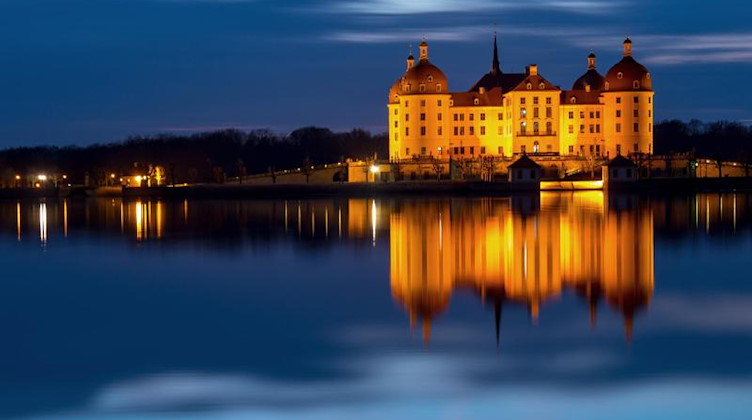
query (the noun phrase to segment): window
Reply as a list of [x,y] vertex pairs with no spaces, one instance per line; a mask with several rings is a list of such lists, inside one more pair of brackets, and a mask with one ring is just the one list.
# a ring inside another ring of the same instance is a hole
[[425,121],[426,119],[426,115],[425,113],[421,113],[420,115],[420,119],[421,121]]
[[520,131],[521,135],[525,135],[526,133],[526,131],[527,123],[523,121],[520,125]]
[[532,90],[532,85],[531,83],[527,83],[526,87],[528,91],[529,90]]
[[459,115],[460,121],[464,121],[465,114],[463,113]]
[[538,105],[539,103],[539,99],[536,95],[534,98],[533,96],[533,105]]
[[598,154],[600,154],[600,145],[596,145],[595,147],[597,155]]
[[596,124],[596,133],[600,133],[600,124]]
[[553,133],[552,126],[552,122],[548,121],[550,122],[546,122],[546,134],[548,135],[552,135]]
[[542,81],[539,85],[539,87],[541,90],[545,89],[545,85]]
[[409,156],[410,154],[410,150],[411,149],[407,148],[405,150],[405,155]]
[[549,97],[546,98],[546,103],[547,105],[551,105],[552,103],[552,99]]
[[469,116],[469,121],[474,121],[474,115],[475,115],[474,113],[470,113]]
[[503,120],[503,113],[498,113],[497,118],[499,121]]
[[526,118],[527,115],[526,108],[521,108],[520,112],[521,114],[521,118]]
[[527,152],[526,151],[526,147],[525,145],[521,145],[520,147],[520,151],[523,153]]
[[394,115],[398,115],[398,109],[395,108],[393,113]]
[[423,126],[420,128],[420,132],[421,136],[425,136],[426,134],[426,128],[427,127]]
[[406,127],[405,130],[405,136],[409,136],[409,127]]
[[639,132],[639,123],[634,123],[634,131],[635,133]]
[[429,75],[427,78],[428,81],[431,82],[433,81],[433,79],[432,75]]
[[534,122],[533,127],[534,133],[535,135],[539,134],[539,124],[536,120],[536,122]]
[[442,105],[442,100],[437,100],[437,106],[441,107]]
[[469,146],[469,151],[470,155],[474,155],[474,148],[472,145],[470,148]]
[[420,100],[420,105],[421,107],[425,107],[426,105],[426,101],[424,100]]
[[592,119],[594,118],[594,113],[595,112],[591,111],[589,113],[589,118]]
[[397,128],[398,126],[398,121],[395,120],[394,123],[394,127]]
[[463,136],[465,135],[465,131],[464,127],[460,127],[460,135]]
[[533,145],[533,153],[538,153],[540,149],[539,142],[537,141],[535,141]]
[[497,134],[499,135],[503,135],[503,128],[502,126],[498,126],[497,130]]
[[481,126],[480,129],[480,133],[481,135],[485,135],[486,133],[486,128],[485,126]]
[[437,92],[441,92],[442,90],[442,86],[441,84],[437,84],[436,86],[436,90]]
[[570,134],[574,134],[574,125],[570,124],[568,127],[568,133]]
[[421,155],[425,155],[426,153],[426,149],[425,147],[421,147]]
[[639,148],[638,143],[634,143],[633,146],[633,148],[634,152],[638,152],[639,150]]
[[453,114],[453,119],[454,121],[458,121],[458,114],[456,113]]
[[621,110],[616,110],[616,117],[619,118],[621,117]]
[[465,147],[460,147],[460,154],[464,155],[465,153]]
[[503,148],[504,147],[500,146],[498,148],[498,154],[503,156]]
[[469,135],[471,135],[471,136],[475,134],[474,130],[474,126],[470,126],[469,129]]
[[419,87],[419,92],[425,92],[425,84],[420,84]]
[[405,121],[409,121],[409,114],[405,114]]
[[437,115],[437,119],[438,121],[442,121],[442,113],[438,113]]
[[649,123],[649,132],[652,132],[652,125],[653,127],[652,123]]
[[596,111],[596,118],[599,118],[597,119],[601,118],[601,114],[600,111]]
[[639,116],[639,110],[635,109],[633,112],[635,118],[638,118]]
[[648,101],[649,104],[652,103],[652,97],[651,99],[649,96]]
[[479,105],[479,100],[480,99],[476,98],[474,100],[474,105]]
[[617,144],[616,147],[617,156],[618,155],[622,154],[621,153],[621,144]]
[[486,154],[486,147],[482,146],[480,149],[480,154]]
[[589,133],[593,134],[594,132],[595,134],[595,128],[593,124],[590,124],[589,127]]
[[618,72],[617,74],[617,78],[619,79],[623,79],[623,75],[624,76],[622,72]]
[[633,84],[633,88],[635,89],[639,89],[640,87],[640,82],[638,81],[634,81]]
[[576,104],[577,100],[576,101],[576,97],[572,97],[570,101],[572,104]]
[[652,110],[648,110],[648,117],[651,117],[652,119]]
[[571,144],[568,148],[569,155],[570,154],[574,154],[574,146],[572,145]]
[[481,121],[485,121],[486,117],[486,114],[485,113],[481,113],[480,115],[480,119]]
[[622,102],[622,98],[621,97],[617,97],[616,99],[616,103],[619,104],[623,103]]
[[526,98],[522,97],[524,98],[520,98],[520,103],[521,105],[525,105],[526,103]]
[[455,126],[454,129],[454,135],[456,136],[458,135],[459,131],[458,127]]
[[584,111],[581,111],[580,114],[580,119],[584,119],[585,118],[585,114]]
[[453,150],[453,154],[455,154],[455,155],[459,153],[459,149],[458,147],[454,147]]
[[580,134],[584,134],[585,132],[585,125],[583,124],[581,124],[579,130]]
[[573,111],[569,111],[568,116],[569,119],[573,119],[574,117],[574,113]]
[[633,98],[633,102],[636,104],[640,103],[639,102],[639,97],[636,96]]
[[539,108],[535,107],[534,110],[534,114],[533,112],[534,118],[539,118]]
[[621,123],[616,123],[616,133],[621,133]]
[[546,118],[552,118],[552,109],[551,107],[547,107],[546,110]]
[[437,135],[442,137],[443,133],[442,127],[438,127],[437,130]]

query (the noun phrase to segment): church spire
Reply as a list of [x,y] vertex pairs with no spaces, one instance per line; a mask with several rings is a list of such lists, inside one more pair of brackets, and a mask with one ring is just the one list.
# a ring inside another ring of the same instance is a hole
[[497,36],[495,31],[494,34],[494,51],[493,58],[491,74],[500,74],[501,72],[499,59],[497,41]]

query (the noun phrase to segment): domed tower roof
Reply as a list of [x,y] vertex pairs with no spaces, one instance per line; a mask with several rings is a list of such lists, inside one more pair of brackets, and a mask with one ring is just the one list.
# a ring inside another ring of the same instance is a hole
[[603,90],[605,79],[596,69],[596,55],[591,52],[588,57],[588,71],[575,81],[571,90],[585,90],[588,85],[591,91]]
[[394,82],[389,91],[388,103],[391,104],[399,103],[399,96],[401,92],[400,90],[402,81],[401,77]]
[[605,79],[605,85],[604,87],[606,91],[652,91],[652,81],[650,73],[648,69],[635,60],[632,56],[632,41],[628,38],[623,42],[624,50],[624,55],[622,59],[607,72]]
[[436,66],[430,63],[428,56],[428,45],[424,38],[420,46],[420,55],[418,63],[407,70],[401,80],[400,92],[404,95],[415,94],[423,94],[444,93],[448,93],[448,80],[445,74]]

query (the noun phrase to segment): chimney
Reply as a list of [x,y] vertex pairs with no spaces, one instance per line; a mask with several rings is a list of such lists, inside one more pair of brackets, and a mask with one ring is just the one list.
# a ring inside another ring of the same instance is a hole
[[532,76],[537,75],[538,73],[538,68],[537,64],[531,64],[526,68],[527,72],[527,75]]

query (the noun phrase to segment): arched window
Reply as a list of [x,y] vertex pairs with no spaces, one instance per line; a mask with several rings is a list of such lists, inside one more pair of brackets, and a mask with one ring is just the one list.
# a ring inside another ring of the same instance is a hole
[[577,102],[576,97],[572,97],[571,99],[571,103],[573,104],[577,104],[575,103]]
[[432,82],[433,80],[433,79],[432,75],[428,75],[427,80],[429,81],[427,82]]
[[640,87],[640,82],[636,80],[633,83],[634,90],[635,89],[639,89]]
[[533,153],[539,153],[540,147],[539,142],[537,141],[535,141],[533,145]]
[[530,90],[532,89],[532,85],[531,83],[527,83],[526,88],[528,89],[526,90]]
[[624,76],[622,72],[618,72],[617,74],[617,78],[619,79],[623,79],[623,75]]
[[546,134],[548,135],[552,135],[552,122],[548,121],[550,122],[546,122]]
[[436,92],[441,92],[442,90],[442,85],[440,84],[436,84]]
[[538,122],[534,122],[533,131],[534,129],[534,134],[539,134],[539,124]]
[[541,90],[545,89],[545,83],[541,82],[539,85],[539,87]]
[[425,92],[425,84],[420,84],[419,87],[419,92]]
[[524,121],[520,123],[520,133],[521,135],[525,135],[526,133],[527,122]]
[[479,105],[479,100],[480,99],[476,98],[474,100],[474,105]]

